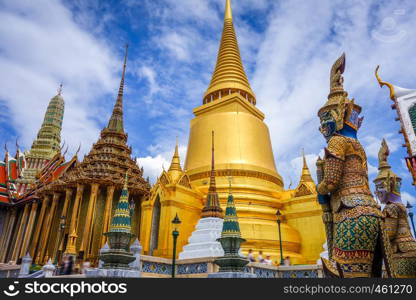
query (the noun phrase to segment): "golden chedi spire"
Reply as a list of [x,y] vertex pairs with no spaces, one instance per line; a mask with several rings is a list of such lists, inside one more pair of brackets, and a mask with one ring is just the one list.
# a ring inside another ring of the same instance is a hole
[[167,173],[168,173],[173,182],[177,181],[180,177],[183,172],[181,166],[180,161],[178,140],[176,140],[176,144],[174,154],[172,158],[171,164],[169,168]]
[[178,147],[178,140],[176,140],[176,144],[174,154],[172,158],[171,164],[169,168],[169,171],[182,171],[181,165],[180,163],[180,159]]
[[304,150],[302,150],[303,161],[303,165],[301,177],[300,182],[313,182],[313,180],[308,166],[307,163],[305,155]]
[[205,93],[203,102],[204,104],[219,99],[223,96],[235,93],[239,93],[251,103],[256,104],[255,95],[250,86],[241,58],[237,39],[233,23],[232,15],[231,0],[226,0],[223,32],[219,49],[216,66],[208,89]]
[[222,210],[220,206],[219,198],[216,187],[216,173],[215,169],[214,150],[214,131],[212,131],[212,151],[211,166],[210,183],[208,193],[206,199],[205,205],[202,211],[202,218],[214,217],[221,218],[223,217]]
[[295,191],[295,197],[299,197],[311,195],[315,193],[315,184],[312,177],[307,163],[305,153],[304,155],[304,150],[302,150],[303,164],[301,176],[299,183]]

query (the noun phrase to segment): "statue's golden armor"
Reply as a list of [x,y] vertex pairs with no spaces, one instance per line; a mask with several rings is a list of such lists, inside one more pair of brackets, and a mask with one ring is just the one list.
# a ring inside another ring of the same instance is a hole
[[324,162],[324,176],[317,188],[319,195],[332,194],[329,202],[333,217],[333,240],[331,252],[333,260],[338,263],[342,271],[344,277],[369,277],[376,276],[373,272],[373,260],[379,233],[381,214],[380,208],[370,192],[367,173],[367,160],[364,150],[358,140],[340,135],[334,135],[328,142]]
[[389,238],[395,272],[397,277],[416,278],[416,242],[411,233],[410,226],[407,215],[406,207],[401,203],[388,203],[385,207],[383,211],[385,229]]
[[374,199],[369,187],[368,178],[367,158],[364,150],[357,137],[357,132],[361,125],[362,120],[359,116],[362,108],[355,103],[354,99],[348,99],[348,94],[343,88],[343,79],[342,75],[345,69],[345,53],[332,66],[330,76],[330,91],[327,102],[318,112],[321,124],[320,130],[328,144],[325,150],[325,159],[317,161],[318,181],[318,198],[324,212],[323,220],[325,225],[330,261],[323,259],[325,273],[329,276],[356,277],[381,277],[382,256],[381,251],[381,212],[380,207]]
[[318,194],[326,194],[331,193],[331,199],[330,204],[333,212],[338,212],[342,206],[348,208],[353,208],[357,206],[366,206],[380,208],[374,199],[370,190],[368,180],[367,159],[363,148],[358,140],[339,135],[334,135],[329,141],[326,150],[326,154],[324,166],[324,180],[318,185]]

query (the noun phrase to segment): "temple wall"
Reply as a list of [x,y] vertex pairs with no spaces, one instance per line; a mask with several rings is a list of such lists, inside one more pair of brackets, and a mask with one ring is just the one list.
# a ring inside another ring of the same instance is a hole
[[318,260],[320,255],[323,251],[323,245],[326,240],[325,228],[322,219],[322,210],[317,201],[316,194],[312,195],[304,196],[290,199],[285,205],[284,217],[288,225],[296,229],[299,234],[301,241],[300,253],[303,257],[303,261],[300,263],[307,264],[314,264]]
[[141,233],[140,235],[144,253],[149,254],[151,247],[152,232],[155,228],[156,223],[152,222],[155,207],[154,203],[158,197],[161,205],[160,212],[159,231],[158,236],[157,247],[151,255],[163,257],[172,257],[173,245],[173,241],[172,232],[174,228],[171,222],[177,213],[182,223],[177,227],[180,233],[177,242],[177,255],[181,252],[184,245],[188,244],[188,240],[194,230],[195,226],[200,218],[202,207],[202,202],[199,195],[192,190],[179,186],[169,185],[162,189],[161,186],[152,193],[150,200],[142,202],[142,210]]

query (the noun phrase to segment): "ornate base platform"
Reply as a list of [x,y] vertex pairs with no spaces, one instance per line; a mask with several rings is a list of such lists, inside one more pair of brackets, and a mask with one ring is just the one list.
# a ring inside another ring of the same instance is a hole
[[214,273],[208,274],[208,278],[257,278],[256,274],[243,272],[217,272],[219,273]]
[[89,278],[137,278],[141,277],[141,272],[137,270],[113,269],[87,269],[85,272],[86,277]]
[[187,245],[183,247],[183,251],[179,255],[179,259],[188,259],[208,257],[220,257],[224,255],[224,252],[221,245],[217,240],[221,235],[222,228],[223,224],[223,219],[219,218],[203,218],[199,220],[199,221],[194,232],[192,234]]

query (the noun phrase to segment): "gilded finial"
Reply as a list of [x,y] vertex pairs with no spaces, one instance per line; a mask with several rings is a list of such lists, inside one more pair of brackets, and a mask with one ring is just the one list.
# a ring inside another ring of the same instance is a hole
[[125,47],[125,54],[124,59],[121,79],[117,98],[116,102],[114,106],[112,114],[107,127],[108,129],[124,133],[123,109],[123,104],[124,86],[126,69],[128,53],[128,44],[126,44]]
[[219,100],[226,96],[234,94],[238,94],[252,104],[256,106],[256,98],[254,93],[251,88],[242,62],[236,34],[233,23],[232,15],[231,0],[226,0],[225,6],[223,31],[217,58],[217,62],[208,88],[203,97],[203,104],[207,104],[213,101]]
[[59,96],[61,96],[63,88],[63,83],[61,83],[57,91]]
[[305,154],[304,148],[302,148],[302,152],[303,162],[303,168],[307,168],[307,164]]
[[343,91],[343,84],[344,80],[342,74],[344,73],[345,69],[346,61],[346,57],[345,52],[336,60],[331,69],[330,76],[330,93],[336,92]]
[[389,88],[390,92],[390,99],[394,101],[395,101],[395,93],[394,86],[390,83],[383,81],[382,80],[379,75],[378,72],[380,67],[379,64],[376,68],[375,73],[376,78],[381,88],[384,86],[387,86]]
[[388,165],[387,160],[388,157],[390,153],[388,145],[385,139],[383,137],[382,143],[381,141],[381,146],[379,150],[378,156],[379,162],[379,167],[381,167],[387,165]]
[[214,157],[214,131],[212,131],[212,161],[210,178],[210,182],[207,196],[205,205],[202,211],[202,215],[201,216],[202,218],[213,217],[217,217],[221,218],[223,217],[222,212],[222,210],[220,206],[219,197],[216,188],[216,175]]
[[182,171],[182,169],[180,163],[179,150],[179,146],[178,137],[176,137],[176,142],[174,154],[172,158],[171,164],[169,168],[169,171]]
[[228,176],[229,188],[229,193],[231,196],[232,192],[232,178],[233,180],[232,176]]
[[227,19],[231,19],[232,21],[232,13],[231,0],[226,0],[225,16],[224,17],[225,21]]

